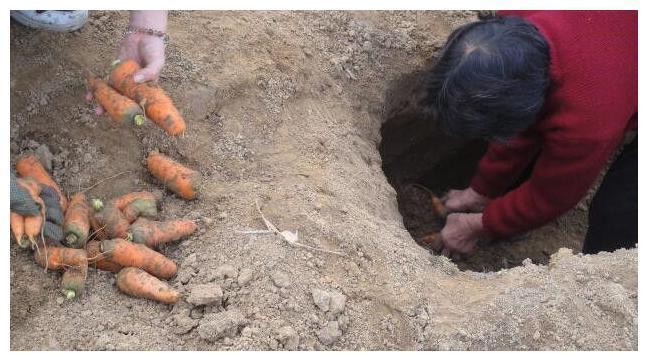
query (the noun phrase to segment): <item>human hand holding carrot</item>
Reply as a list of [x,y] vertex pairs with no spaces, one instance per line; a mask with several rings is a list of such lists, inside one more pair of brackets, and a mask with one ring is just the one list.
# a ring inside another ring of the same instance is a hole
[[[163,37],[146,31],[151,30],[157,34],[162,34],[166,32],[167,24],[167,11],[131,11],[129,27],[126,35],[119,45],[118,52],[118,59],[122,61],[130,59],[135,61],[142,67],[134,75],[134,80],[138,83],[157,80],[165,62],[165,43]],[[104,109],[100,106],[95,107],[95,113],[98,115],[104,114]],[[91,101],[93,96],[90,91],[86,93],[86,100]]]

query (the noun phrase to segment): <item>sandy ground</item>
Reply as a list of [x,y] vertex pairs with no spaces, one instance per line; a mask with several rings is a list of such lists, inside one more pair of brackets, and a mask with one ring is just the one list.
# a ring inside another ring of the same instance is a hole
[[[90,196],[109,198],[133,190],[162,190],[143,168],[144,155],[157,148],[201,172],[205,179],[199,200],[185,202],[166,192],[162,202],[162,218],[186,217],[199,220],[200,230],[188,239],[162,249],[179,264],[179,274],[169,282],[183,293],[183,300],[173,307],[130,297],[116,291],[112,274],[94,270],[89,273],[86,296],[75,302],[64,301],[58,290],[61,275],[38,268],[30,253],[11,245],[11,350],[321,350],[348,350],[605,349],[637,350],[637,250],[623,250],[591,256],[576,255],[586,226],[585,207],[581,207],[529,236],[546,244],[526,256],[523,245],[484,250],[499,259],[475,262],[461,269],[485,270],[521,266],[489,273],[461,271],[457,265],[418,246],[403,225],[394,190],[383,173],[380,152],[381,126],[388,118],[386,104],[393,108],[404,78],[425,66],[437,53],[451,29],[475,18],[472,12],[171,12],[168,62],[160,80],[189,122],[186,136],[172,140],[151,123],[140,129],[113,126],[106,118],[96,118],[84,100],[83,68],[106,72],[127,19],[126,12],[92,12],[92,21],[79,32],[64,34],[39,32],[11,23],[11,160],[23,151],[39,149],[51,161],[53,175],[69,194],[91,186],[116,173],[128,172],[88,190]],[[265,228],[253,204],[258,200],[265,214],[279,229],[298,230],[301,243],[344,256],[291,246],[274,235],[249,235],[238,231]],[[208,305],[192,305],[186,298],[203,290],[219,295]]]

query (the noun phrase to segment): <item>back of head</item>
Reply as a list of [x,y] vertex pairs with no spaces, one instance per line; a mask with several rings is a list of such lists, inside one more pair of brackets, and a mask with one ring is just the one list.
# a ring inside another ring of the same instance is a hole
[[457,29],[449,37],[440,60],[427,75],[425,105],[441,123],[443,129],[449,134],[466,138],[481,138],[491,140],[501,140],[509,138],[523,131],[533,124],[541,111],[549,84],[549,47],[545,39],[532,24],[519,17],[500,17],[467,24]]

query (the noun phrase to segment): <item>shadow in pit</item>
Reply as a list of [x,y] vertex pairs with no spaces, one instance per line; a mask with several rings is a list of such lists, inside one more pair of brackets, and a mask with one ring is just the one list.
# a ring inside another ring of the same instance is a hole
[[[444,222],[433,215],[429,192],[423,191],[421,187],[412,187],[413,184],[420,185],[437,195],[443,195],[450,189],[461,189],[467,187],[476,169],[477,163],[486,150],[487,143],[483,141],[468,141],[450,137],[444,134],[431,114],[425,111],[422,100],[425,95],[423,77],[429,66],[421,70],[404,76],[392,83],[386,94],[383,109],[383,124],[381,130],[382,139],[379,149],[382,159],[382,168],[388,180],[397,192],[398,206],[405,226],[414,239],[441,230]],[[481,246],[474,253],[455,262],[461,270],[492,271],[517,266],[519,262],[493,262],[493,252],[498,252],[505,258],[525,259],[524,254],[513,257],[506,257],[508,245],[512,241],[500,241],[495,244]]]

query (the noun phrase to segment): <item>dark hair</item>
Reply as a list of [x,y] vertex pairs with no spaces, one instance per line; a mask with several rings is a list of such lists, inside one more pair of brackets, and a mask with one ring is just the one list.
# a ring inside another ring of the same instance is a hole
[[425,83],[426,93],[424,106],[440,122],[441,126],[448,134],[466,138],[482,138],[490,140],[502,140],[507,139],[523,131],[533,124],[541,111],[549,84],[549,46],[545,39],[531,23],[519,17],[508,16],[494,18],[467,24],[455,30],[449,37],[439,61],[426,76]]

